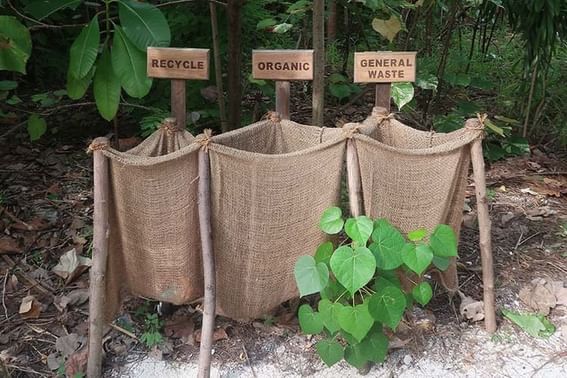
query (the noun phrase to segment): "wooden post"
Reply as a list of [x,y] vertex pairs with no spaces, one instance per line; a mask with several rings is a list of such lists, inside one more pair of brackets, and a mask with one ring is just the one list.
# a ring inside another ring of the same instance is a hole
[[213,1],[209,2],[211,23],[213,44],[213,54],[215,69],[215,79],[217,88],[218,96],[219,113],[220,113],[221,130],[225,132],[229,130],[227,120],[224,95],[224,87],[222,79],[220,40],[218,30],[218,25],[216,9],[216,5]]
[[482,148],[482,139],[479,138],[472,142],[471,149],[471,156],[477,203],[477,207],[479,228],[480,250],[482,266],[482,271],[484,298],[485,326],[488,333],[495,333],[497,326],[496,322],[495,307],[494,280],[493,258],[491,243],[491,222],[488,210],[488,203],[486,195],[485,169]]
[[279,113],[282,119],[290,119],[290,81],[275,81],[276,91],[276,112]]
[[325,10],[325,0],[313,0],[313,39],[314,63],[312,93],[312,125],[324,127],[324,111],[325,73],[325,34],[324,30]]
[[390,96],[391,98],[391,83],[376,83],[375,100],[375,106],[384,108],[387,110],[387,114],[390,113],[391,105]]
[[[90,273],[89,326],[89,338],[87,372],[88,377],[96,378],[102,376],[102,344],[104,321],[104,289],[108,249],[109,230],[108,217],[109,178],[108,169],[108,161],[101,150],[93,150],[94,184],[93,247],[92,256],[93,261]],[[93,141],[93,145],[108,145],[108,138],[98,138]]]
[[210,174],[209,155],[207,150],[199,150],[199,166],[198,203],[200,233],[202,249],[202,257],[204,277],[204,296],[203,315],[199,361],[199,365],[198,378],[208,378],[210,375],[211,353],[215,323],[216,290],[215,275],[215,265],[214,261],[211,222],[210,197]]
[[347,143],[346,154],[347,174],[349,201],[351,216],[356,217],[362,215],[362,204],[361,183],[360,166],[359,168],[358,157],[355,142],[353,139],[348,139]]
[[172,115],[177,121],[177,127],[182,130],[185,130],[186,126],[186,85],[185,80],[179,79],[171,79],[171,111]]

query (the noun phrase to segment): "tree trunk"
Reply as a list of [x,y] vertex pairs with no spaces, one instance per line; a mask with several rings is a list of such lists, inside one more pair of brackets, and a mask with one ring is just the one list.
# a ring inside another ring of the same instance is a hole
[[329,44],[334,42],[336,38],[337,28],[337,5],[336,0],[328,0],[328,9],[327,32],[327,43]]
[[313,91],[312,95],[313,99],[312,110],[312,124],[318,126],[324,126],[324,80],[325,66],[324,31],[324,12],[325,14],[324,0],[313,0],[313,44],[314,54]]
[[242,94],[241,77],[241,11],[243,0],[228,0],[227,7],[228,33],[228,89],[228,129],[235,129],[240,127],[241,101]]
[[224,88],[222,80],[222,70],[220,52],[220,41],[218,27],[216,7],[215,3],[209,2],[210,12],[213,46],[213,51],[215,70],[215,78],[218,95],[218,101],[221,125],[221,129],[223,132],[228,131],[228,126],[226,114],[224,94]]

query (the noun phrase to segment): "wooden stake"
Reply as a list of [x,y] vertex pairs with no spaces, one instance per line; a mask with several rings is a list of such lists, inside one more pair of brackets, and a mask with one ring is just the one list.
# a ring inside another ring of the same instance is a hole
[[217,88],[218,96],[219,113],[220,113],[221,130],[225,132],[229,130],[227,120],[224,95],[224,87],[222,79],[222,71],[220,51],[220,40],[218,30],[218,25],[216,7],[215,2],[209,2],[213,45],[213,54],[215,69],[215,79]]
[[387,111],[389,114],[391,109],[390,103],[391,91],[391,83],[378,83],[376,85],[375,102],[375,106],[385,108]]
[[[93,261],[90,273],[89,325],[89,341],[87,375],[94,378],[102,376],[102,343],[104,320],[103,314],[104,308],[104,297],[106,266],[107,262],[109,231],[108,208],[109,186],[108,161],[101,150],[94,150],[93,154],[94,166],[94,195],[93,248],[92,255]],[[108,145],[108,138],[98,138],[92,143]]]
[[172,115],[177,121],[177,125],[179,129],[185,130],[186,124],[186,85],[185,80],[179,79],[171,79],[171,111]]
[[479,229],[480,249],[482,265],[482,272],[484,296],[485,327],[488,333],[494,333],[497,327],[495,309],[494,278],[493,259],[491,243],[491,222],[488,210],[488,203],[486,195],[485,169],[482,148],[482,141],[480,138],[473,141],[471,148],[471,156],[477,203]]
[[360,170],[355,142],[353,139],[348,139],[347,144],[346,155],[347,173],[349,201],[351,216],[356,217],[362,215],[362,205],[361,182]]
[[203,267],[205,292],[204,293],[203,318],[202,324],[198,378],[208,378],[210,375],[211,353],[215,323],[216,289],[215,276],[215,267],[213,249],[210,207],[210,173],[209,156],[208,152],[204,150],[199,150],[199,164],[198,205]]
[[276,87],[276,110],[280,115],[281,119],[290,119],[290,81],[276,81],[275,85]]
[[321,127],[324,126],[324,99],[325,85],[324,81],[325,69],[325,34],[324,30],[325,10],[325,0],[313,0],[313,17],[312,28],[314,57],[313,68],[314,66],[312,89],[312,125]]

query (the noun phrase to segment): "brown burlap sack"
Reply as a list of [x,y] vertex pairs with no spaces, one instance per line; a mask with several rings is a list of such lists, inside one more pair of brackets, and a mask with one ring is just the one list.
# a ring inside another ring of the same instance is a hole
[[327,238],[318,228],[320,216],[326,208],[338,204],[340,191],[341,171],[345,146],[343,130],[337,129],[325,129],[302,125],[286,120],[265,120],[228,133],[213,137],[209,147],[211,167],[211,192],[213,241],[217,276],[217,313],[239,320],[253,319],[266,314],[284,301],[298,296],[293,272],[295,263],[301,255],[314,254],[317,246]]
[[189,133],[165,126],[153,134],[138,146],[124,153],[105,148],[104,153],[109,159],[110,188],[109,192],[109,247],[105,299],[105,318],[109,322],[119,310],[122,296],[125,292],[157,300],[178,304],[200,297],[203,292],[202,271],[197,199],[198,175],[198,153],[199,145]]
[[[373,218],[386,218],[405,233],[423,227],[431,231],[439,224],[449,224],[459,236],[467,178],[470,162],[469,144],[482,135],[483,130],[465,128],[449,133],[424,132],[409,127],[386,115],[383,109],[376,108],[371,116],[359,128],[360,133],[353,135],[358,153],[365,214]],[[451,291],[456,290],[458,285],[455,258],[450,267],[441,275],[444,286]]]

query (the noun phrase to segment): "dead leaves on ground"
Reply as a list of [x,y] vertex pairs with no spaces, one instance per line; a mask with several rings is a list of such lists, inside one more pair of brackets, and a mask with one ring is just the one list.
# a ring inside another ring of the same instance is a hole
[[19,313],[23,319],[37,319],[40,315],[42,308],[41,303],[32,295],[28,295],[22,299],[19,309]]
[[59,262],[52,270],[56,274],[66,280],[67,284],[71,282],[79,276],[85,271],[92,265],[91,259],[83,256],[78,255],[77,251],[74,249],[70,250],[61,256]]
[[531,309],[543,315],[548,315],[551,309],[552,309],[559,305],[567,306],[567,289],[562,281],[549,281],[543,278],[536,278],[529,284],[522,288],[519,293],[519,298]]

